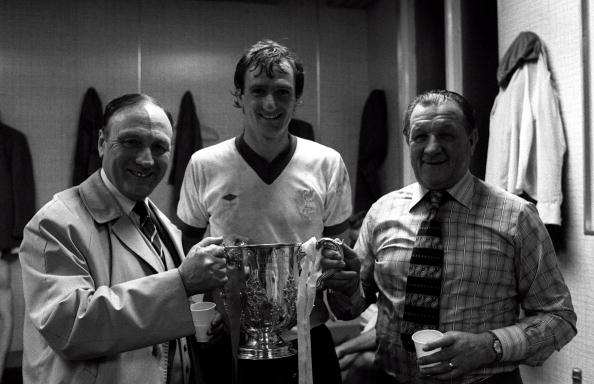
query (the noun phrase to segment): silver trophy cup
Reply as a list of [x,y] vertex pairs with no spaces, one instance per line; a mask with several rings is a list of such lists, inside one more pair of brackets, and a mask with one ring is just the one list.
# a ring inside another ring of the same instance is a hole
[[303,255],[300,244],[286,243],[260,244],[224,246],[227,263],[229,281],[221,292],[227,313],[233,318],[233,312],[239,319],[240,331],[238,358],[243,359],[262,360],[280,358],[294,355],[297,351],[281,338],[280,334],[292,328],[296,323],[297,285],[300,259]]

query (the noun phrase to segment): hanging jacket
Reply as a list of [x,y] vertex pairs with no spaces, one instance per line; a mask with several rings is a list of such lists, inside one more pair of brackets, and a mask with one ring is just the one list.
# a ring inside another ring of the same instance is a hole
[[290,120],[288,128],[289,133],[299,137],[313,141],[315,141],[313,126],[309,123],[305,121],[298,119],[292,119]]
[[8,252],[14,248],[20,246],[25,225],[31,218],[35,211],[35,189],[31,155],[26,136],[15,129],[0,123],[0,244],[0,255],[4,252]]
[[[548,68],[546,52],[543,45],[535,34],[524,31],[512,44],[499,67],[500,88],[491,112],[490,123],[490,134],[488,148],[485,180],[508,191],[535,201],[541,218],[545,224],[561,225],[562,184],[562,171],[566,145],[558,97]],[[538,55],[534,54],[538,47]]]
[[372,91],[368,97],[364,106],[361,122],[356,181],[354,212],[366,211],[382,194],[380,185],[379,170],[387,154],[387,112],[385,92],[377,89]]
[[196,110],[192,95],[190,91],[186,91],[182,98],[179,111],[178,120],[176,127],[175,146],[171,172],[168,179],[168,183],[174,186],[174,195],[173,200],[176,205],[179,198],[179,194],[186,167],[192,154],[203,147],[202,141],[200,125],[196,112]]
[[103,124],[103,113],[100,99],[95,89],[91,87],[86,92],[84,96],[79,119],[74,161],[74,169],[72,181],[72,185],[77,185],[79,184],[101,167],[101,160],[98,151],[98,142],[99,132],[102,128]]

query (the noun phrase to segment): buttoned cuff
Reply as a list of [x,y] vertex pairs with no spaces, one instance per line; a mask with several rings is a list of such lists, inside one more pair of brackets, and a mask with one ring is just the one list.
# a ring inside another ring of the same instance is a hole
[[501,360],[502,362],[509,361],[521,361],[524,357],[528,349],[528,342],[523,330],[517,326],[511,326],[490,331],[494,333],[501,343],[503,353]]
[[364,311],[366,306],[360,282],[357,288],[351,296],[346,295],[341,292],[335,291],[330,289],[326,291],[327,306],[333,316],[334,317],[341,320],[349,320],[354,318]]

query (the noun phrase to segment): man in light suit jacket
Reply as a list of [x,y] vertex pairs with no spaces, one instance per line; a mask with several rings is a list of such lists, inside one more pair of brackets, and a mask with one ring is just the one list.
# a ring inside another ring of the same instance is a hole
[[[25,383],[197,383],[200,373],[191,351],[194,331],[188,297],[223,285],[227,279],[221,238],[206,238],[183,255],[179,232],[147,197],[162,179],[169,163],[172,133],[172,125],[164,109],[151,97],[140,94],[130,94],[116,99],[107,105],[98,144],[103,168],[77,186],[59,193],[36,214],[26,227],[20,252],[23,274],[26,314],[24,333],[23,377]],[[137,206],[148,208],[148,215],[137,214]],[[146,232],[146,220],[151,220],[153,232]],[[218,316],[211,328],[221,325]]]

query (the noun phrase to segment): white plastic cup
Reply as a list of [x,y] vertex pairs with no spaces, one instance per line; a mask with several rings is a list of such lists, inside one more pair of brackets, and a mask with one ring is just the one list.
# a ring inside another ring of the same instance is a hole
[[[417,357],[421,357],[435,353],[441,350],[441,348],[437,348],[430,351],[424,351],[423,349],[427,344],[436,340],[443,337],[443,333],[437,330],[429,329],[421,330],[416,332],[412,335],[412,339],[414,343]],[[425,368],[434,366],[440,364],[436,362],[436,363],[422,365],[418,368]]]
[[192,304],[191,303],[190,308],[195,329],[195,337],[198,342],[206,342],[210,340],[211,336],[207,334],[211,324],[211,322],[215,316],[216,312],[215,311],[216,304],[212,302],[196,302]]

